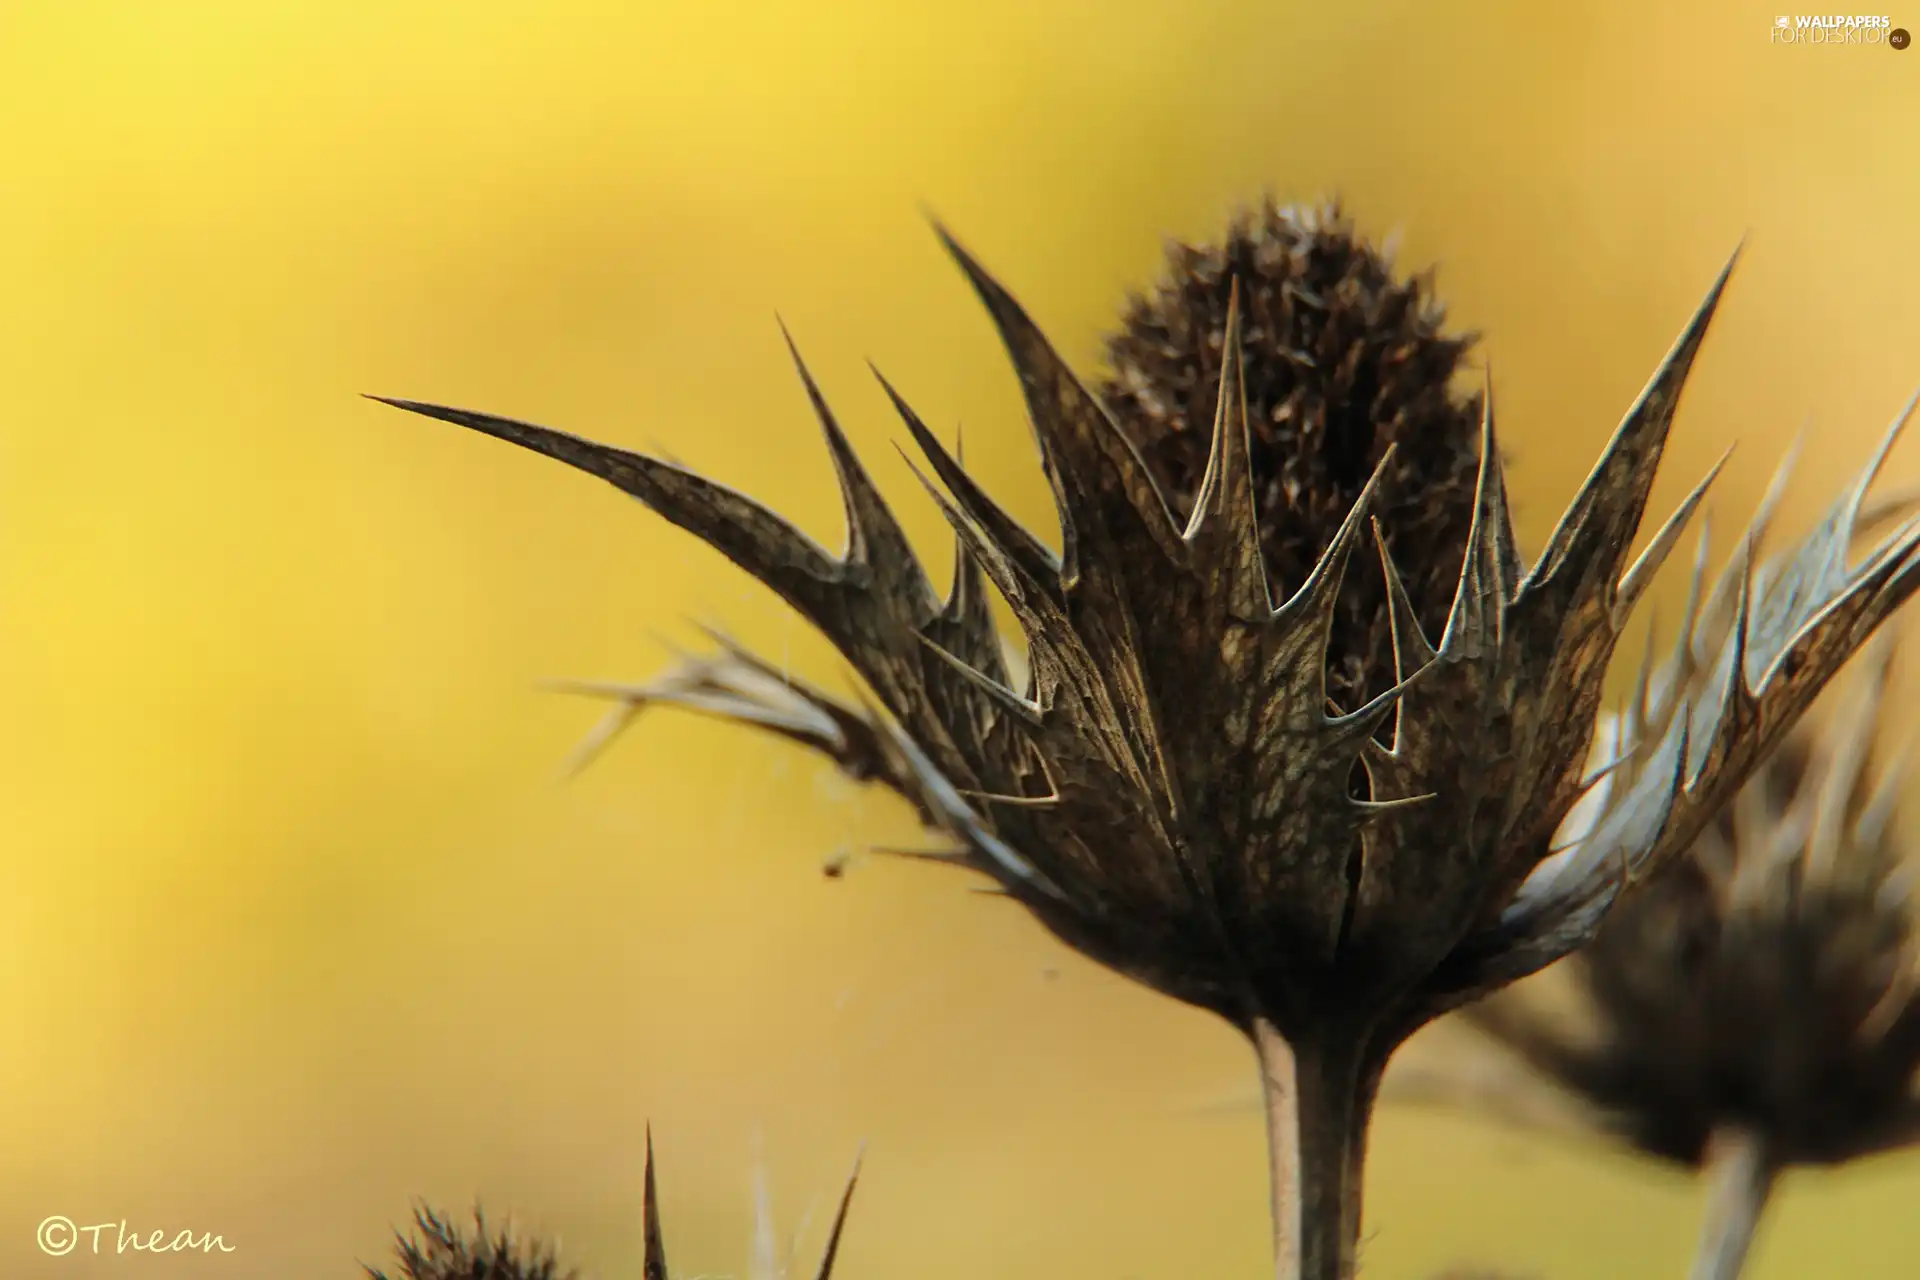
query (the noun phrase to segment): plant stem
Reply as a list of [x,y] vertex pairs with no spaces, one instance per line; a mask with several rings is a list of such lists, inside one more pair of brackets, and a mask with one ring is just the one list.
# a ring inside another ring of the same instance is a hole
[[1363,1073],[1359,1050],[1336,1042],[1292,1045],[1269,1022],[1255,1018],[1251,1029],[1261,1069],[1269,1145],[1276,1280],[1350,1280],[1355,1273],[1360,1226],[1363,1162],[1376,1073]]
[[1709,1183],[1707,1210],[1690,1280],[1735,1280],[1743,1268],[1760,1217],[1766,1205],[1779,1171],[1759,1134],[1743,1126],[1717,1127],[1709,1137],[1704,1169]]

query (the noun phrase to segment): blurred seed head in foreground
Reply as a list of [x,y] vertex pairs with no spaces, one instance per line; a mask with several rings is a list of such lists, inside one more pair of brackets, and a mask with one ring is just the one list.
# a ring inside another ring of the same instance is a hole
[[471,1232],[430,1207],[422,1206],[415,1210],[413,1234],[397,1235],[394,1250],[399,1271],[394,1275],[371,1266],[363,1267],[369,1280],[580,1280],[578,1271],[562,1267],[553,1248],[548,1243],[518,1237],[506,1226],[490,1231],[484,1213],[476,1208]]
[[[554,1248],[547,1243],[517,1238],[505,1227],[490,1234],[484,1216],[476,1209],[474,1229],[470,1233],[428,1207],[416,1209],[414,1235],[397,1237],[395,1252],[401,1270],[394,1278],[373,1267],[364,1267],[369,1280],[581,1280],[579,1271],[561,1267]],[[668,1267],[650,1130],[647,1137],[642,1214],[644,1280],[673,1280]],[[791,1269],[774,1254],[770,1203],[765,1192],[764,1168],[756,1179],[755,1230],[749,1280],[787,1280]],[[831,1280],[859,1174],[858,1159],[846,1183],[813,1280]]]

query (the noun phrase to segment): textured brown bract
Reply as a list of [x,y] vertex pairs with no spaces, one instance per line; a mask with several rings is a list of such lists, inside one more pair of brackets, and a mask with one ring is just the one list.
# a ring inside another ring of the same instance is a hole
[[[1470,448],[1448,390],[1459,342],[1436,336],[1430,308],[1330,217],[1272,212],[1223,256],[1243,293],[1230,290],[1204,467],[1192,455],[1194,385],[1205,386],[1218,288],[1195,272],[1221,253],[1175,251],[1173,278],[1110,351],[1124,423],[1074,375],[1021,307],[965,250],[941,233],[999,330],[1019,376],[1063,531],[1057,554],[988,497],[890,386],[885,389],[938,481],[922,479],[957,535],[955,587],[942,602],[804,366],[799,369],[840,479],[850,533],[836,557],[760,504],[674,464],[517,421],[409,401],[387,402],[525,446],[605,479],[726,553],[819,627],[851,662],[880,705],[849,706],[730,645],[640,689],[612,689],[619,723],[653,702],[685,705],[790,736],[907,798],[954,846],[923,855],[985,873],[1073,948],[1158,990],[1225,1016],[1254,1040],[1276,1106],[1297,1111],[1299,1132],[1275,1130],[1277,1210],[1308,1222],[1301,1275],[1349,1275],[1358,1227],[1358,1163],[1374,1086],[1392,1048],[1433,1016],[1540,969],[1587,940],[1625,883],[1685,849],[1870,631],[1920,585],[1920,526],[1907,524],[1856,566],[1847,557],[1861,498],[1876,469],[1761,583],[1739,558],[1722,581],[1738,615],[1714,638],[1688,627],[1712,673],[1643,734],[1578,847],[1556,854],[1552,840],[1583,790],[1603,678],[1631,611],[1702,500],[1710,474],[1629,564],[1679,395],[1728,276],[1717,279],[1531,566],[1515,546],[1490,398]],[[1028,674],[1016,687],[987,606],[987,583],[1006,599],[1025,636]],[[1342,589],[1354,551],[1379,557],[1377,596]],[[1246,344],[1240,297],[1254,300],[1257,342]],[[1384,627],[1391,662],[1370,657]],[[1348,675],[1327,676],[1330,644]]]
[[1593,1018],[1582,1034],[1537,1012],[1518,992],[1474,1006],[1465,1015],[1590,1109],[1594,1123],[1652,1155],[1697,1167],[1708,1158],[1712,1134],[1733,1129],[1752,1135],[1773,1167],[1841,1161],[1920,1141],[1920,995],[1914,984],[1920,953],[1909,897],[1911,865],[1902,857],[1890,819],[1901,776],[1895,767],[1874,776],[1871,761],[1891,646],[1878,645],[1874,661],[1820,733],[1797,732],[1773,755],[1671,871],[1616,912],[1567,971]]

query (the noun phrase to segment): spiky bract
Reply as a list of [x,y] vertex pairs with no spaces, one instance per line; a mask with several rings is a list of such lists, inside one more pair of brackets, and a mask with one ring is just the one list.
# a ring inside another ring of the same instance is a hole
[[[643,1202],[644,1247],[643,1260],[643,1280],[671,1280],[660,1217],[658,1189],[650,1130],[647,1139]],[[841,1196],[818,1267],[814,1273],[815,1280],[831,1280],[839,1254],[842,1236],[860,1174],[860,1162],[857,1158]],[[771,1226],[763,1219],[760,1224],[763,1230]]]

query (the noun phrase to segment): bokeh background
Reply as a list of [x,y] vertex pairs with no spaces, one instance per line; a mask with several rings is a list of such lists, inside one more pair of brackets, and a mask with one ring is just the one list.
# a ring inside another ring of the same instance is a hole
[[[1257,1117],[1210,1104],[1243,1093],[1250,1064],[1225,1028],[1091,970],[955,876],[857,859],[839,882],[819,870],[834,850],[914,835],[901,806],[852,790],[791,750],[681,716],[647,720],[576,783],[555,771],[599,709],[535,688],[543,677],[647,677],[703,618],[833,683],[839,664],[766,593],[622,496],[556,465],[356,398],[371,391],[479,406],[674,454],[774,503],[831,544],[841,520],[827,462],[777,336],[780,311],[922,544],[942,567],[947,538],[888,443],[900,434],[861,361],[871,355],[1020,513],[1052,527],[1016,393],[989,327],[922,221],[938,209],[1085,366],[1127,289],[1154,273],[1162,235],[1208,236],[1239,200],[1332,191],[1438,277],[1460,323],[1486,331],[1524,534],[1534,545],[1738,238],[1749,248],[1685,406],[1657,500],[1668,504],[1737,438],[1716,509],[1737,525],[1796,430],[1811,437],[1785,516],[1804,524],[1920,382],[1920,174],[1907,133],[1920,114],[1920,52],[1770,47],[1772,12],[1750,4],[1491,5],[793,0],[602,3],[14,2],[0,5],[0,1233],[4,1276],[339,1278],[380,1257],[413,1196],[511,1211],[600,1277],[638,1276],[642,1135],[653,1121],[674,1262],[689,1275],[745,1275],[755,1160],[811,1260],[847,1162],[871,1140],[844,1275],[1156,1278],[1267,1273],[1264,1161]],[[1569,1280],[1678,1272],[1692,1244],[1699,1189],[1630,1160],[1397,1110],[1382,1116],[1371,1162],[1367,1274],[1392,1280],[1472,1258]],[[1789,1179],[1753,1275],[1903,1277],[1920,1267],[1920,1155]],[[44,1257],[32,1234],[46,1215],[222,1233],[225,1257]],[[1910,445],[1888,478],[1920,476]]]

